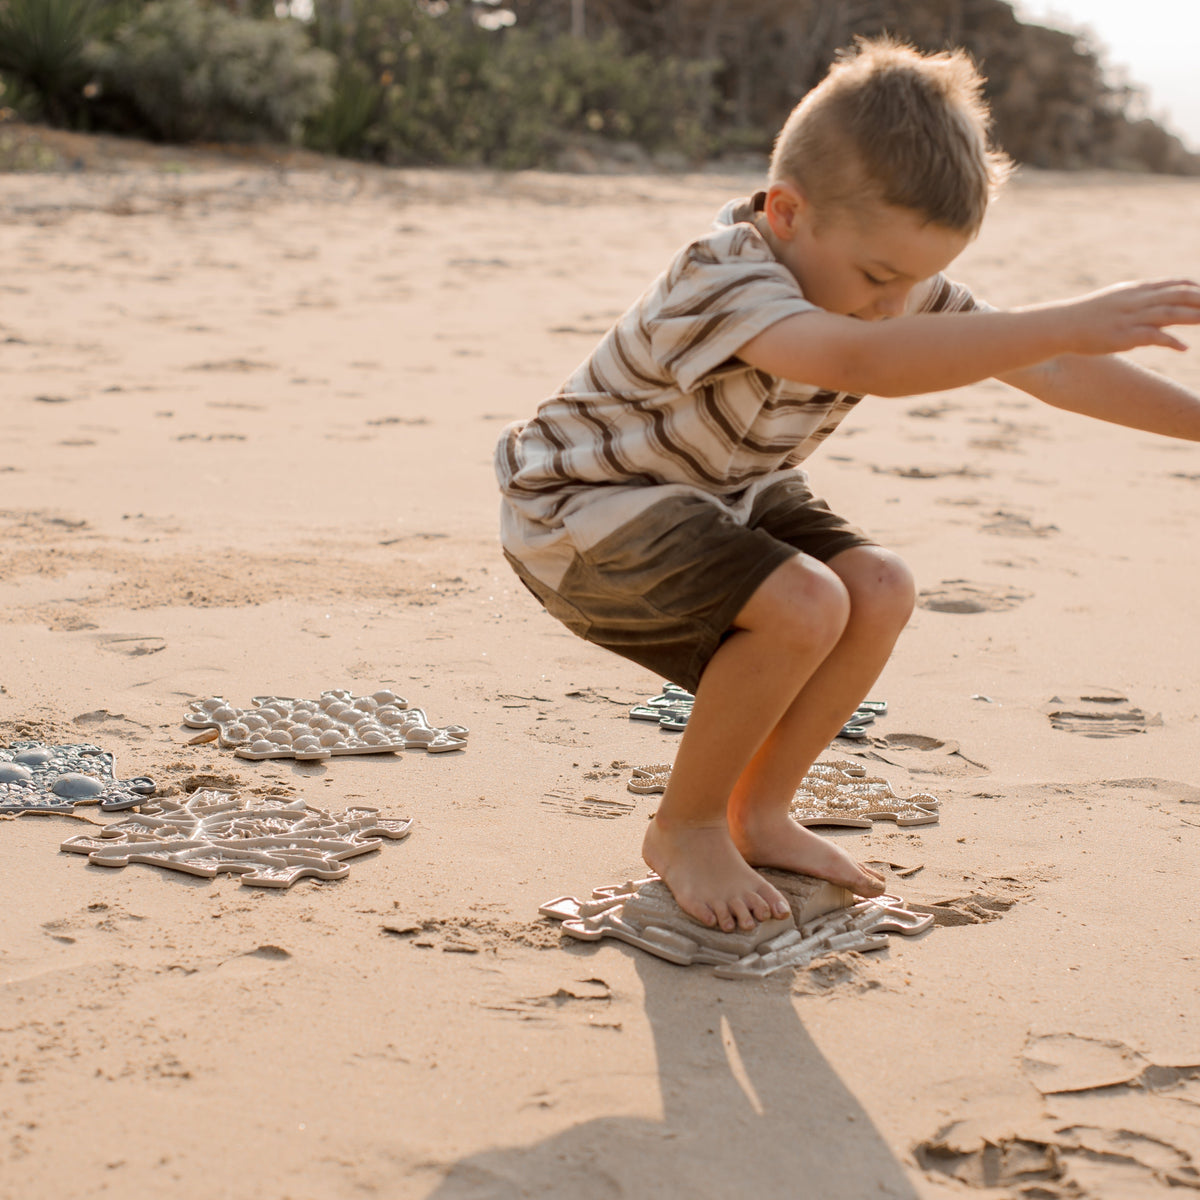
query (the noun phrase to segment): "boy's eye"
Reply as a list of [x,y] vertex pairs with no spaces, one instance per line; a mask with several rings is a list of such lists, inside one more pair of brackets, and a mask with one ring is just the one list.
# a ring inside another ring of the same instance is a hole
[[868,272],[864,271],[864,276],[869,283],[876,286],[883,286],[887,281],[877,278]]

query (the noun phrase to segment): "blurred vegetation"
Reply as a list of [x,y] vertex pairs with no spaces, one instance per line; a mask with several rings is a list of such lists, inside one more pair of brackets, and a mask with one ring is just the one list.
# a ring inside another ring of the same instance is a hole
[[741,149],[764,154],[791,106],[822,77],[835,52],[859,35],[899,34],[927,51],[961,44],[986,72],[998,141],[1017,160],[1043,167],[1108,167],[1200,174],[1200,158],[1140,111],[1140,93],[1109,73],[1098,51],[1082,36],[1020,23],[1007,0],[0,0],[0,119],[7,113],[77,129],[105,129],[176,141],[302,141],[322,151],[390,164],[487,164],[501,167],[606,165],[621,161],[683,166]]
[[91,72],[96,110],[105,114],[109,127],[115,124],[168,141],[294,141],[300,134],[304,120],[330,103],[335,62],[330,54],[312,46],[305,30],[295,21],[241,17],[220,6],[197,3],[192,0],[153,0],[116,28],[110,39],[90,41],[83,58]]
[[610,137],[654,150],[673,149],[697,159],[709,149],[705,120],[710,102],[709,69],[702,63],[656,57],[647,51],[629,54],[616,29],[587,41],[564,32],[546,36],[533,28],[492,29],[481,23],[490,7],[466,1],[433,8],[420,0],[318,0],[312,27],[317,44],[338,56],[334,101],[309,126],[308,141],[314,148],[396,164],[428,163],[487,164],[511,168],[551,164],[575,138]]

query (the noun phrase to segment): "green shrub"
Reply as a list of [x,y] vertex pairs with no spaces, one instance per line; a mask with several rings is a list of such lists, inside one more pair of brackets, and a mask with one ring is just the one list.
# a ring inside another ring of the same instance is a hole
[[313,30],[317,43],[339,56],[339,70],[332,103],[308,125],[307,141],[315,147],[396,164],[437,163],[462,164],[483,163],[510,168],[552,164],[570,141],[578,136],[636,142],[650,149],[671,148],[691,158],[704,153],[713,98],[710,65],[626,54],[615,32],[594,40],[515,29],[485,29],[478,24],[473,0],[435,6],[416,0],[355,0],[352,22],[345,22],[341,0],[325,0],[317,5]]
[[709,129],[714,100],[711,64],[626,53],[614,32],[592,40],[563,35],[547,40],[530,31],[506,30],[483,73],[489,102],[486,111],[488,161],[502,167],[525,167],[553,162],[567,142],[579,135],[633,142],[650,151],[669,150],[695,160],[709,149]]
[[34,121],[44,114],[44,106],[40,94],[15,73],[6,73],[0,70],[0,122],[15,119],[23,121]]
[[151,135],[170,141],[220,141],[295,140],[305,119],[328,103],[336,60],[328,53],[311,45],[302,27],[290,20],[239,18],[223,8],[188,0],[154,0],[118,29],[110,41],[91,44],[86,56],[107,102],[124,101]]
[[320,151],[353,157],[371,157],[370,130],[381,108],[383,88],[375,81],[366,65],[354,59],[339,60],[333,84],[333,93],[331,101],[311,119],[305,133],[306,144]]
[[[315,8],[314,35],[318,44],[338,54],[340,66],[332,107],[310,124],[309,144],[391,163],[461,163],[481,160],[482,118],[486,108],[482,74],[496,36],[475,24],[471,0],[437,8],[416,0],[354,0],[352,21],[345,22],[342,0],[322,0]],[[343,131],[339,141],[330,137],[330,129]]]
[[84,104],[83,89],[90,77],[84,50],[104,6],[94,0],[0,0],[0,69],[22,86],[27,99],[25,109],[39,109],[53,122],[64,123],[76,117]]

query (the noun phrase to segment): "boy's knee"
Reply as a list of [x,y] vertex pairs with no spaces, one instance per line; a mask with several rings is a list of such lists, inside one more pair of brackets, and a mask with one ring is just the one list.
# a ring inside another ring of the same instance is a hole
[[847,589],[854,618],[903,626],[912,614],[916,598],[915,580],[906,563],[898,555],[879,547],[862,547],[846,552],[835,559],[831,565]]
[[798,555],[780,566],[761,587],[743,613],[770,631],[782,648],[789,645],[805,650],[815,647],[831,648],[841,636],[850,617],[851,597],[843,581],[828,567],[813,559]]

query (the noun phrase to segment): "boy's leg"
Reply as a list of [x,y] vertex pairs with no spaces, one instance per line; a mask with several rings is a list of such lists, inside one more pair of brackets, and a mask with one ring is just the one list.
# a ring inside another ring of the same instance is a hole
[[878,547],[865,546],[843,551],[827,564],[845,586],[850,600],[850,616],[841,638],[801,690],[745,768],[731,794],[728,814],[733,841],[754,866],[773,866],[836,880],[844,865],[842,852],[831,842],[794,823],[789,816],[790,801],[803,778],[875,682],[911,612],[914,598],[911,576],[901,559]]
[[[799,553],[774,571],[739,612],[733,632],[719,647],[704,672],[664,799],[648,830],[642,851],[648,864],[664,878],[681,907],[696,919],[728,930],[787,912],[785,899],[748,865],[731,832],[729,806],[740,780],[775,728],[789,716],[798,696],[842,641],[853,618],[850,590],[835,570]],[[879,878],[858,865],[838,847],[788,822],[808,846],[808,855],[798,852],[791,831],[777,854],[793,865],[801,858],[811,859],[812,872],[868,895],[883,890]],[[760,809],[757,786],[752,800],[739,811],[739,837],[748,830],[756,852],[766,849],[767,832],[741,819]],[[772,777],[771,796],[779,789],[774,777],[786,774],[775,753],[761,762],[760,771]],[[874,678],[874,673],[850,703],[851,712]],[[820,727],[832,720],[833,705],[827,705]],[[822,749],[841,725],[839,720],[821,745]],[[769,826],[777,839],[781,833],[777,820]],[[886,650],[874,670],[876,675],[887,655]]]

